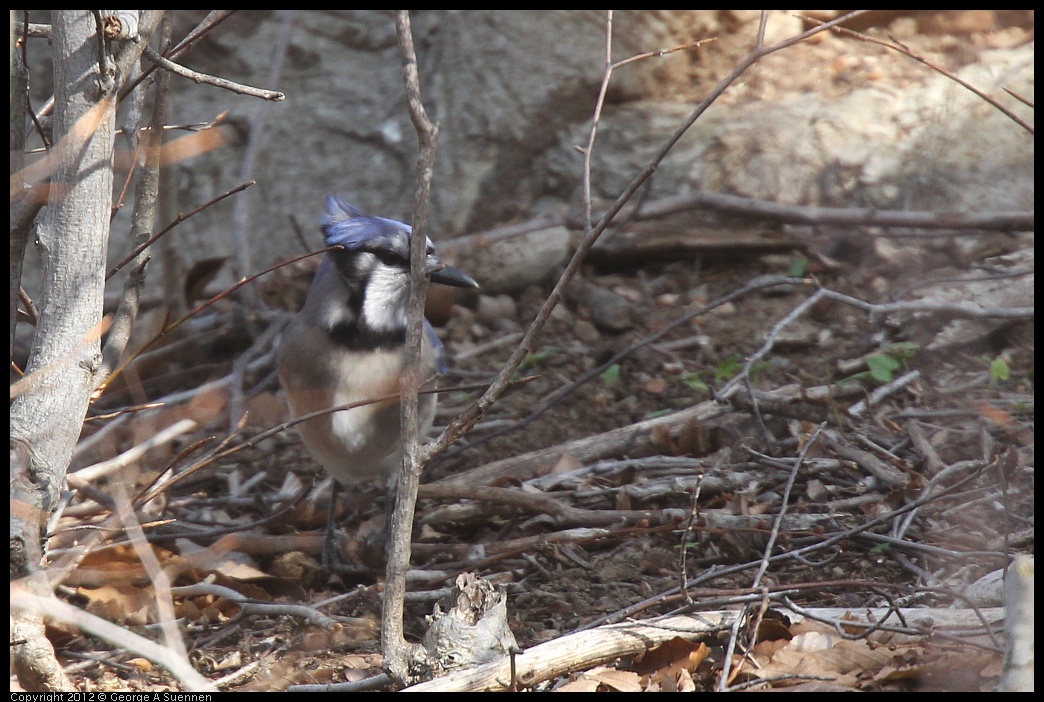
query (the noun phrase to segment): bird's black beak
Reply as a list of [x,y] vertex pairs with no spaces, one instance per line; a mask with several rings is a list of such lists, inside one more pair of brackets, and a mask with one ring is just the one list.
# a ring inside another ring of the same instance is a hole
[[470,276],[463,272],[448,265],[443,264],[431,273],[430,280],[435,283],[449,286],[465,288],[479,288],[479,284]]

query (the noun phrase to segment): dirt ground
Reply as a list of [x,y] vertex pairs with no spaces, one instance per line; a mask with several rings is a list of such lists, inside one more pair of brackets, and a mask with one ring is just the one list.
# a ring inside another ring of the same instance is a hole
[[[708,422],[691,421],[595,461],[579,461],[564,447],[557,459],[491,486],[548,496],[593,514],[620,514],[618,521],[583,523],[503,501],[419,500],[411,590],[420,594],[406,605],[407,635],[419,641],[436,596],[465,570],[491,579],[508,592],[508,623],[523,650],[594,624],[682,611],[729,608],[721,599],[750,589],[780,507],[798,525],[775,536],[776,555],[851,533],[823,552],[775,561],[758,585],[806,607],[966,606],[963,588],[1006,564],[1009,553],[1033,553],[1033,319],[996,323],[962,343],[930,348],[952,316],[881,316],[826,298],[774,335],[771,349],[752,368],[750,389],[767,393],[755,412],[743,388]],[[430,465],[424,481],[439,484],[483,465],[618,429],[708,402],[766,342],[771,331],[813,293],[813,284],[872,303],[904,300],[931,279],[962,280],[989,274],[985,259],[1026,249],[1026,238],[987,234],[978,255],[967,256],[949,236],[896,244],[902,253],[869,240],[823,234],[804,237],[802,245],[761,252],[728,250],[682,260],[640,261],[630,268],[584,268],[583,279],[627,303],[626,312],[611,330],[583,305],[565,301],[553,314],[520,374],[537,378],[510,390],[467,438]],[[228,689],[257,690],[362,679],[379,672],[380,564],[367,540],[383,525],[383,488],[374,484],[341,499],[341,545],[354,571],[331,576],[317,564],[330,483],[291,429],[210,465],[170,489],[148,532],[180,587],[212,578],[255,602],[311,605],[339,622],[328,628],[287,613],[252,612],[211,591],[174,595],[192,662],[210,680],[253,666]],[[441,333],[450,363],[443,387],[483,383],[496,375],[550,290],[534,286],[508,301],[460,300]],[[908,661],[911,675],[860,679],[858,690],[991,689],[1000,673],[998,649],[949,640],[926,646]],[[174,686],[165,671],[133,656],[109,654],[98,640],[65,634],[57,637],[59,655],[85,690],[156,690]],[[147,622],[148,580],[93,581],[85,575],[69,586],[72,599],[131,628]],[[217,392],[192,403],[212,423],[175,443],[168,460],[187,466],[210,450],[193,442],[228,433],[228,395]],[[751,291],[677,326],[559,398],[554,395],[617,354],[764,275],[790,275],[795,283]],[[250,418],[231,444],[264,432],[287,418],[280,394],[263,371],[254,371],[260,392],[247,400]],[[247,343],[170,367],[183,384],[222,377]],[[711,654],[690,672],[695,689],[714,689],[729,636],[710,639]],[[478,394],[457,390],[441,396],[435,428],[443,427]],[[83,568],[112,569],[135,561],[121,546],[94,554]],[[832,395],[786,405],[770,403],[790,386],[832,389]],[[877,399],[869,413],[852,413],[850,407],[913,370],[921,375]],[[156,426],[128,422],[117,442],[122,451]],[[824,65],[823,45],[789,52],[787,61]],[[863,532],[860,525],[923,499],[919,507]],[[963,674],[944,681],[936,671],[960,657]],[[117,390],[95,413],[133,404]],[[142,390],[136,403],[177,389],[168,376],[163,391]],[[873,68],[907,73],[911,63],[896,59]],[[150,461],[138,484],[151,480],[166,461]],[[290,279],[296,294],[308,285],[305,275]],[[77,664],[103,656],[110,666]],[[688,579],[691,605],[677,588]],[[214,313],[232,319],[232,305]],[[663,518],[639,519],[639,509]],[[593,470],[568,475],[582,463]],[[246,530],[230,538],[228,526]]]

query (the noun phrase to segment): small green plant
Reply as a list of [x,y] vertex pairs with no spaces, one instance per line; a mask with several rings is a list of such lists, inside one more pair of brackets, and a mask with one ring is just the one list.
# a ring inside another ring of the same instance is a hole
[[741,370],[744,362],[742,357],[738,354],[734,354],[722,360],[715,369],[714,378],[714,383],[721,383],[731,379]]
[[683,544],[676,544],[673,548],[680,551],[683,548],[688,551],[695,551],[701,548],[702,544],[698,536],[694,536],[694,538]]
[[616,385],[619,380],[620,374],[620,364],[614,363],[607,368],[600,376],[604,387],[607,389],[611,389]]
[[803,257],[799,257],[792,261],[788,269],[787,274],[788,277],[797,278],[804,278],[807,272],[809,261]]
[[524,371],[539,367],[545,363],[548,359],[552,357],[554,353],[557,349],[553,347],[547,347],[537,352],[529,355],[523,360],[519,366],[519,371]]
[[990,362],[989,366],[991,377],[997,381],[1006,381],[1010,379],[1010,368],[1006,360],[1003,357],[999,356]]
[[[688,371],[668,379],[673,382],[680,382],[693,390],[710,393],[712,384],[720,384],[732,379],[741,371],[745,362],[741,355],[732,355],[721,361],[713,370]],[[751,375],[755,376],[773,365],[769,362],[762,362],[755,365],[751,370]]]
[[868,370],[845,378],[840,382],[849,382],[859,380],[871,380],[880,384],[891,382],[894,378],[895,372],[905,367],[907,361],[913,358],[919,349],[917,344],[910,342],[901,342],[884,346],[880,351],[867,357],[866,362]]
[[878,353],[867,358],[867,366],[869,370],[869,376],[874,380],[882,384],[889,382],[893,379],[894,372],[902,367],[903,363],[892,356],[885,353]]
[[690,371],[671,378],[671,380],[680,382],[690,389],[700,391],[707,392],[711,391],[709,385],[703,380],[703,376],[707,374],[707,371]]
[[535,353],[528,355],[520,364],[518,369],[512,376],[512,380],[519,380],[528,372],[543,366],[559,349],[553,346],[551,347],[546,347]]

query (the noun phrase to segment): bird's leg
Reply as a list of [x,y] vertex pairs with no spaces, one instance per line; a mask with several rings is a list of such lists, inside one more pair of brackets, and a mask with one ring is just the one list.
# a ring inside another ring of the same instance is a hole
[[339,482],[335,478],[332,482],[331,493],[326,532],[322,550],[321,561],[323,568],[329,571],[335,570],[337,565],[341,563],[341,559],[337,551],[336,535],[337,523],[337,500],[341,487]]
[[384,505],[385,517],[383,528],[379,531],[372,532],[365,538],[361,552],[367,565],[374,569],[382,569],[386,566],[390,545],[391,525],[394,513],[396,496],[396,480],[391,480],[387,486]]

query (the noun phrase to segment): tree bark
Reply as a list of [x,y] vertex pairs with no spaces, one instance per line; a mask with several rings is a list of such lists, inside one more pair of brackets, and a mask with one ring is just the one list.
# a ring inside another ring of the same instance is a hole
[[111,92],[102,95],[97,32],[91,11],[63,11],[55,13],[53,29],[56,91],[54,129],[56,144],[52,151],[53,167],[49,200],[37,230],[38,248],[44,262],[44,285],[40,301],[40,317],[26,370],[32,380],[27,391],[13,400],[11,407],[12,439],[23,442],[30,451],[29,470],[36,484],[46,485],[44,511],[55,501],[83,420],[100,355],[99,330],[102,318],[104,278],[111,203],[114,112]]
[[[19,577],[28,589],[51,591],[38,572],[44,524],[55,505],[87,409],[100,357],[100,331],[113,176],[112,167],[115,103],[115,64],[99,33],[95,17],[89,10],[54,11],[52,33],[55,83],[54,145],[51,150],[49,199],[37,229],[37,245],[44,264],[44,285],[39,304],[40,314],[26,370],[30,383],[11,403],[11,482],[22,488],[13,494],[11,534],[12,578]],[[26,642],[12,646],[12,661],[20,681],[31,690],[71,689],[42,633],[41,613],[22,611],[12,614],[12,632],[19,630]]]

